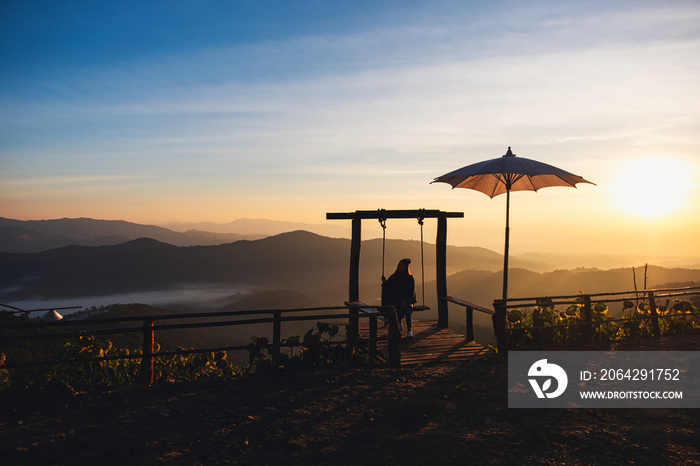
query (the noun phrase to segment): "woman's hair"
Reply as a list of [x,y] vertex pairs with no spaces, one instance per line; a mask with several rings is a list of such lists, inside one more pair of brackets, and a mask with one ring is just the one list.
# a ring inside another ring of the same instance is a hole
[[411,275],[410,267],[409,266],[411,262],[411,258],[405,258],[400,260],[394,273],[394,274],[398,274],[402,263],[406,265],[406,274]]

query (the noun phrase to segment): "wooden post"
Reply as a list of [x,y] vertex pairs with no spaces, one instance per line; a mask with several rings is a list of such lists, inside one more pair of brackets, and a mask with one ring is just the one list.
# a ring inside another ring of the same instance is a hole
[[[357,217],[352,219],[352,232],[350,258],[349,281],[349,302],[359,302],[359,276],[360,262],[361,240],[361,218]],[[349,319],[347,335],[348,342],[353,346],[357,345],[359,338],[359,312],[356,308],[350,307],[349,312]]]
[[377,352],[378,320],[376,315],[370,315],[369,319],[370,329],[370,343],[369,345],[370,355],[372,358],[376,358]]
[[473,319],[473,315],[474,309],[470,307],[466,307],[466,337],[468,342],[474,341]]
[[143,338],[142,355],[141,370],[143,383],[150,385],[154,383],[154,362],[153,358],[154,348],[154,321],[151,319],[144,319],[143,324]]
[[588,325],[584,325],[582,329],[583,333],[584,342],[588,343],[592,341],[593,333],[592,312],[592,308],[591,299],[589,295],[583,295],[584,302],[582,320]]
[[275,310],[273,316],[273,352],[272,356],[274,368],[279,368],[280,364],[281,335],[281,310]]
[[443,328],[448,328],[448,302],[442,298],[448,297],[447,290],[446,255],[447,243],[447,217],[443,215],[437,216],[436,260],[436,282],[438,302],[438,327]]
[[352,232],[350,258],[349,281],[349,302],[360,302],[359,291],[359,279],[360,261],[361,239],[361,220],[358,216],[352,219]]
[[398,320],[395,309],[388,313],[389,325],[389,338],[388,342],[389,362],[391,366],[400,366],[401,362],[400,343],[401,336],[398,323]]
[[494,301],[494,307],[495,313],[492,318],[494,333],[497,340],[497,346],[499,353],[506,353],[508,349],[507,347],[506,324],[506,300],[499,299]]
[[352,306],[349,309],[349,317],[347,331],[347,340],[349,345],[353,346],[357,346],[359,341],[359,311],[356,307]]
[[648,296],[651,315],[652,323],[652,333],[653,337],[660,337],[660,330],[658,320],[658,315],[656,303],[654,294],[652,291],[648,291]]

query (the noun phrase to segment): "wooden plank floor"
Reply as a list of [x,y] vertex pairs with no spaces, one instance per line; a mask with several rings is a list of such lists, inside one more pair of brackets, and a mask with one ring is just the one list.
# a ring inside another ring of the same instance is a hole
[[[408,365],[429,364],[464,361],[487,354],[492,351],[475,342],[468,342],[464,336],[457,334],[450,330],[437,327],[437,320],[419,320],[412,322],[413,339],[405,339],[405,329],[402,333],[401,348],[401,365]],[[361,319],[360,332],[361,338],[369,338],[369,324],[367,319]],[[388,327],[382,327],[381,320],[378,324],[378,337],[388,334]],[[379,341],[378,348],[384,355],[388,354],[386,341]]]

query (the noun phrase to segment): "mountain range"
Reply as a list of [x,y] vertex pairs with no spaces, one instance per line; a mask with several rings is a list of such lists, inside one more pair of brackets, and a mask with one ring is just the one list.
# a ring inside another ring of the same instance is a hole
[[322,236],[335,237],[347,237],[350,228],[338,225],[315,224],[296,222],[281,221],[266,219],[241,218],[227,223],[202,222],[196,223],[170,223],[161,226],[177,232],[198,231],[203,231],[221,234],[227,234],[234,233],[247,236],[270,236],[292,231],[303,230],[318,234]]
[[[212,246],[177,246],[148,238],[142,238],[108,246],[66,246],[36,253],[0,253],[0,302],[12,305],[30,298],[38,298],[48,301],[69,298],[111,296],[134,299],[126,302],[152,303],[133,297],[136,292],[151,298],[158,292],[169,295],[172,305],[182,301],[183,292],[201,291],[189,305],[194,308],[286,308],[341,305],[347,298],[350,240],[326,237],[304,231],[294,231],[255,240],[243,240]],[[512,296],[538,296],[632,290],[634,285],[632,268],[537,271],[538,264],[513,258],[511,262],[509,288]],[[423,316],[434,317],[437,301],[435,282],[435,245],[424,244],[424,261],[421,261],[421,246],[419,241],[387,240],[385,247],[386,259],[382,265],[382,243],[379,238],[362,242],[360,284],[361,299],[371,304],[379,304],[382,267],[386,276],[392,273],[396,263],[405,256],[414,259],[411,267],[416,278],[418,298],[434,309]],[[502,256],[484,248],[447,246],[448,294],[488,307],[500,293]],[[700,281],[700,270],[649,266],[648,271],[648,288],[670,285],[697,285]],[[636,276],[641,289],[643,272],[637,269]],[[85,308],[93,303],[80,302]]]
[[261,233],[238,234],[238,233],[211,232],[192,229],[182,232],[154,225],[144,225],[118,220],[99,220],[87,218],[40,220],[32,220],[26,221],[10,219],[0,217],[0,252],[13,252],[32,253],[72,245],[96,246],[113,245],[144,237],[179,246],[202,245],[214,245],[246,239],[258,239],[268,235]]
[[[184,286],[215,286],[249,290],[272,289],[299,290],[325,304],[330,300],[343,302],[348,278],[350,240],[330,238],[303,231],[296,231],[256,240],[244,240],[213,246],[197,246],[179,247],[148,238],[141,238],[116,245],[102,246],[68,246],[35,253],[0,253],[0,281],[3,285],[0,296],[4,301],[35,296],[50,298],[125,293],[140,291],[172,289]],[[399,259],[411,256],[417,275],[425,271],[426,277],[435,277],[435,245],[424,244],[424,262],[420,261],[421,253],[420,242],[389,239],[386,243],[385,274],[389,276]],[[482,248],[449,246],[448,251],[448,272],[453,273],[467,268],[494,271],[501,267],[501,255]],[[362,278],[364,286],[375,286],[380,283],[382,247],[381,239],[363,241]],[[527,267],[532,264],[514,259],[514,266]]]
[[[301,230],[332,238],[350,238],[349,224],[314,224],[243,218],[221,224],[209,222],[195,223],[173,223],[163,226],[145,225],[118,220],[101,220],[86,218],[68,218],[48,220],[32,220],[26,221],[10,219],[0,217],[0,252],[34,253],[71,245],[96,246],[115,245],[139,238],[149,238],[176,246],[218,245],[243,240],[254,240],[287,232]],[[540,272],[583,267],[608,269],[648,262],[668,267],[700,268],[700,258],[691,254],[681,258],[651,257],[647,255],[617,254],[594,254],[531,252],[511,256],[511,261],[521,260],[520,264],[531,270]]]

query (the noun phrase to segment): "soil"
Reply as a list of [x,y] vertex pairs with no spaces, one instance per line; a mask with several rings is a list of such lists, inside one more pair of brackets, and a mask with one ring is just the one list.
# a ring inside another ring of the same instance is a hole
[[[76,394],[67,390],[49,389],[0,396],[0,462],[9,465],[53,464],[196,465],[243,464],[316,464],[321,465],[398,464],[581,464],[700,464],[700,409],[507,409],[507,357],[494,354],[471,361],[429,366],[390,368],[352,368],[260,374],[238,379],[220,379]],[[619,343],[611,349],[624,350],[696,350],[700,344],[698,333]]]

